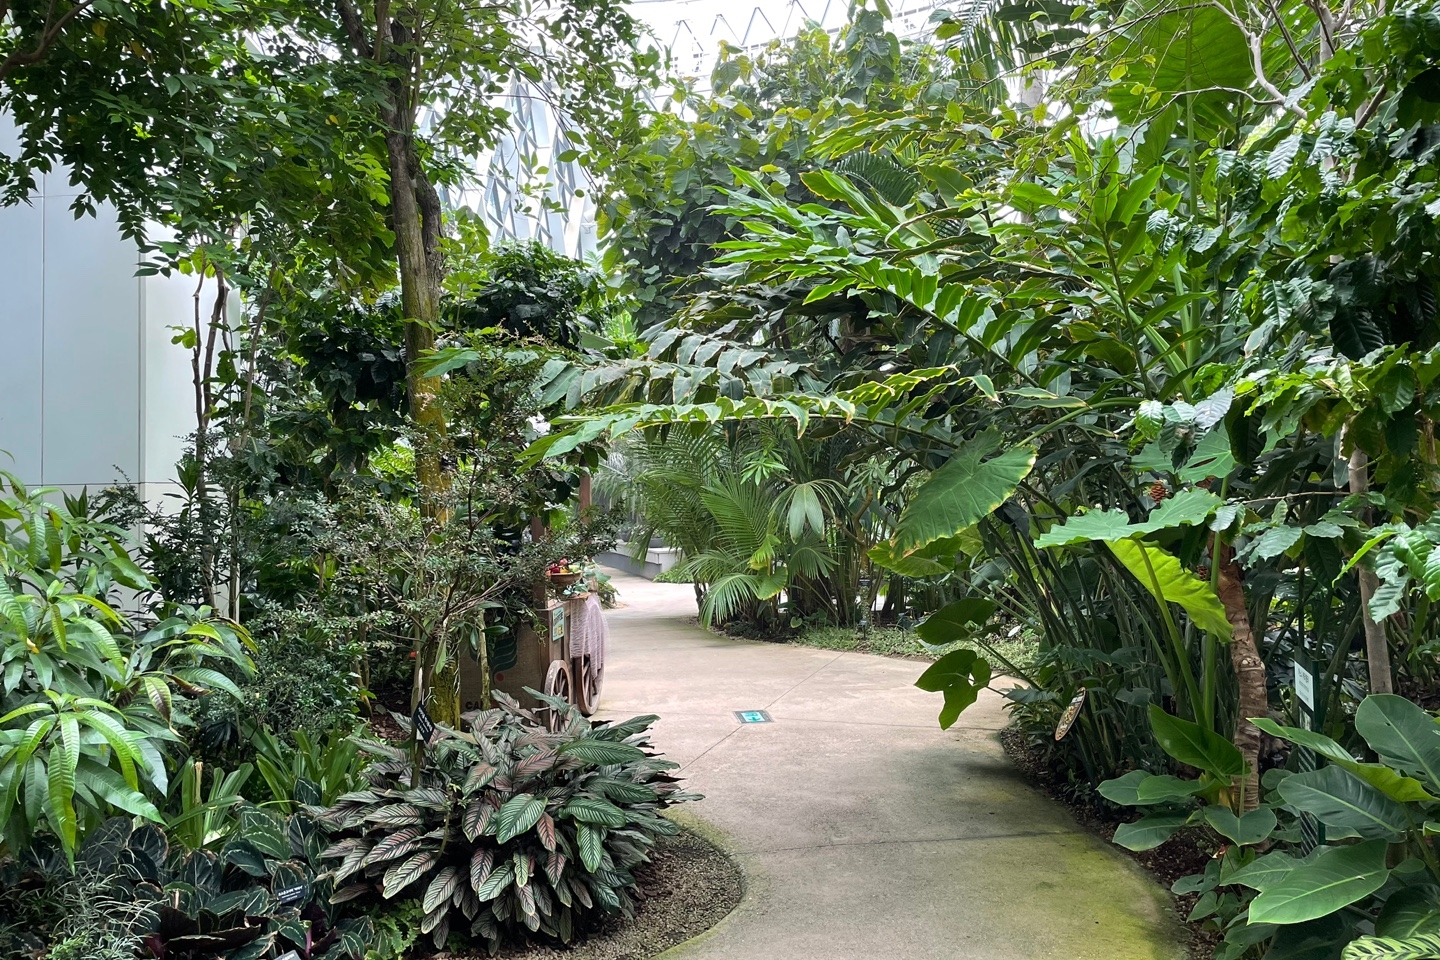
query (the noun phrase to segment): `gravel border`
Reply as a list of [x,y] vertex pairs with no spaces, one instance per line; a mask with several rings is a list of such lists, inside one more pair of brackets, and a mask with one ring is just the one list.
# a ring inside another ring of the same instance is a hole
[[[691,830],[684,829],[676,836],[659,838],[650,863],[634,871],[640,887],[635,919],[609,918],[589,937],[570,946],[534,944],[504,947],[497,956],[511,960],[647,960],[712,928],[739,904],[744,892],[744,876],[738,864],[715,845]],[[457,960],[482,960],[484,952],[455,956]]]

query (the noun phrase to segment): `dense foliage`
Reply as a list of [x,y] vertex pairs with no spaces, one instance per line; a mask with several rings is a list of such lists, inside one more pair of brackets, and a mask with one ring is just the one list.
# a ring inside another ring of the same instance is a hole
[[10,476],[10,492],[0,497],[0,662],[4,671],[0,693],[0,850],[23,851],[40,831],[57,836],[66,855],[73,857],[80,840],[108,817],[122,812],[157,822],[176,764],[175,752],[196,695],[242,696],[238,686],[218,668],[227,665],[243,673],[252,669],[250,638],[236,625],[214,618],[210,609],[184,609],[138,626],[117,609],[123,590],[144,590],[151,584],[123,545],[128,532],[89,517],[87,499],[66,498],[61,505],[45,499],[56,491],[26,489]]
[[[595,384],[591,401],[610,405],[536,444],[535,457],[623,437],[614,469],[641,493],[633,513],[656,529],[703,530],[727,471],[725,454],[788,433],[812,457],[842,435],[851,446],[841,464],[801,477],[838,485],[837,498],[875,496],[878,534],[864,552],[892,595],[947,585],[925,608],[927,641],[972,640],[926,671],[919,684],[944,696],[941,724],[950,725],[1001,669],[1028,682],[1006,694],[1036,750],[1093,803],[1103,780],[1144,777],[1154,803],[1204,797],[1204,815],[1162,810],[1157,825],[1201,824],[1201,843],[1286,843],[1282,856],[1310,855],[1293,817],[1329,820],[1298,797],[1308,750],[1345,769],[1375,744],[1364,720],[1396,691],[1433,708],[1435,574],[1435,305],[1432,45],[1438,35],[1431,4],[1334,9],[1312,4],[1267,9],[1074,7],[1075,31],[1031,34],[1028,84],[1042,95],[1016,103],[960,82],[942,99],[899,87],[886,101],[849,97],[834,79],[818,100],[846,105],[798,140],[786,170],[755,151],[665,182],[710,212],[708,247],[641,254],[630,225],[615,225],[615,244],[646,269],[633,278],[643,296],[664,288],[648,264],[698,285],[649,311],[648,357],[557,371],[555,380]],[[1221,871],[1197,917],[1225,930],[1224,956],[1260,956],[1308,940],[1327,957],[1373,926],[1391,874],[1305,915],[1272,911]],[[732,532],[677,540],[702,599],[740,574],[777,610],[803,610],[805,584],[771,565],[800,543],[750,508],[751,532],[724,569],[707,558]],[[944,23],[931,50],[894,45],[894,62],[931,62],[943,82],[945,54],[1005,38],[1000,25]],[[712,134],[709,115],[657,118],[635,136],[655,154]],[[804,35],[767,52],[767,77],[826,57],[829,41]],[[1034,665],[1010,665],[991,639],[1017,627],[1033,631],[1041,647]],[[756,112],[727,67],[710,107]],[[1173,774],[1214,761],[1223,781],[1175,788]],[[1063,709],[1083,687],[1085,703],[1065,740],[1050,735]],[[1323,857],[1359,857],[1336,823]],[[815,546],[820,554],[852,542],[838,523]],[[628,224],[662,223],[674,203],[658,192],[653,220],[634,214]],[[1275,724],[1330,739],[1286,746]],[[1413,705],[1415,735],[1433,737],[1434,719]],[[676,472],[699,477],[691,498],[674,495]],[[1434,859],[1433,840],[1406,835],[1416,858]],[[1314,697],[1300,699],[1296,672],[1314,675]],[[1409,897],[1431,903],[1434,888],[1419,878]],[[836,582],[831,610],[860,592]],[[1314,872],[1296,871],[1285,890],[1307,889]],[[1179,741],[1208,744],[1205,757],[1174,748]],[[880,483],[847,471],[873,462]]]
[[[609,544],[609,521],[572,507],[591,468],[641,553],[655,536],[678,550],[704,622],[776,637],[815,627],[906,629],[943,654],[917,681],[940,697],[942,726],[998,688],[1038,756],[1085,802],[1146,812],[1115,839],[1142,850],[1183,832],[1217,855],[1204,874],[1181,881],[1225,958],[1427,956],[1440,936],[1436,602],[1440,600],[1437,260],[1440,20],[1432,3],[990,4],[933,18],[934,36],[902,43],[882,5],[859,4],[838,36],[813,27],[759,50],[725,49],[706,93],[682,82],[656,106],[641,95],[656,62],[617,3],[368,6],[339,4],[0,4],[0,105],[20,128],[0,181],[12,201],[61,164],[143,238],[152,264],[197,280],[195,324],[175,333],[194,370],[195,430],[170,510],[115,494],[74,500],[12,487],[0,501],[0,844],[7,910],[53,940],[52,955],[184,955],[201,941],[245,957],[290,944],[310,956],[402,951],[420,935],[573,939],[600,912],[627,912],[636,868],[667,824],[655,811],[685,797],[641,744],[651,718],[594,727],[557,703],[459,716],[456,667],[527,624],[541,571]],[[493,98],[519,77],[573,108],[575,152],[594,172],[607,275],[532,246],[491,248],[476,220],[441,202],[507,119]],[[443,721],[435,744],[347,741],[379,699]],[[116,928],[87,907],[104,889],[135,906]],[[93,891],[69,864],[94,855],[109,863]],[[330,903],[327,858],[348,883]],[[1057,741],[1055,722],[1075,702],[1074,728]],[[1035,637],[1024,657],[999,637]],[[288,811],[285,828],[251,804]]]

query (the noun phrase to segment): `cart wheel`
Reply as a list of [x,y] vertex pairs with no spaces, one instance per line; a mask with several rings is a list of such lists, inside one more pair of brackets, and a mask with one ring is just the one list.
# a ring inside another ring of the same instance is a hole
[[[568,665],[562,660],[551,661],[543,690],[546,694],[571,703],[575,701],[574,690]],[[557,732],[565,723],[565,714],[561,711],[548,708],[549,710],[547,725],[552,732]]]
[[592,716],[598,709],[603,683],[603,664],[597,667],[596,662],[590,655],[573,660],[574,672],[576,680],[576,703],[583,715],[587,717]]

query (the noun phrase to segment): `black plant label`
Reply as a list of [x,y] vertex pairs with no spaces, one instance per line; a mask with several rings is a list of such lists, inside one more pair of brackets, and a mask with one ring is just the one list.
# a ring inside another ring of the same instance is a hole
[[[276,896],[281,905],[289,905],[303,901],[305,898],[306,889],[304,884],[300,884],[277,891]],[[277,958],[277,960],[283,960],[283,958]]]
[[429,716],[423,704],[417,707],[412,719],[416,741],[428,746],[436,730],[435,724]]

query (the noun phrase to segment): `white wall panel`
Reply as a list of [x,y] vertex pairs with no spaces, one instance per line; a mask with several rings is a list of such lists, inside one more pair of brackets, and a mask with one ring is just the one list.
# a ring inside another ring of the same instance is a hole
[[140,370],[139,282],[135,275],[137,258],[134,246],[120,239],[112,211],[102,207],[96,216],[76,219],[63,200],[51,200],[45,204],[44,243],[44,443],[41,481],[47,484],[104,486],[126,477],[139,482]]
[[[189,322],[193,317],[194,278],[177,275],[170,277],[154,276],[141,279],[142,337],[142,386],[140,420],[142,469],[139,478],[146,486],[141,495],[152,502],[172,491],[175,466],[184,451],[184,438],[195,430],[193,378],[188,351],[171,342],[175,332],[171,327]],[[212,280],[206,289],[214,290]]]
[[0,466],[29,482],[38,483],[41,475],[44,325],[43,318],[43,199],[33,204],[0,209],[0,450],[9,453],[9,457],[0,456]]

